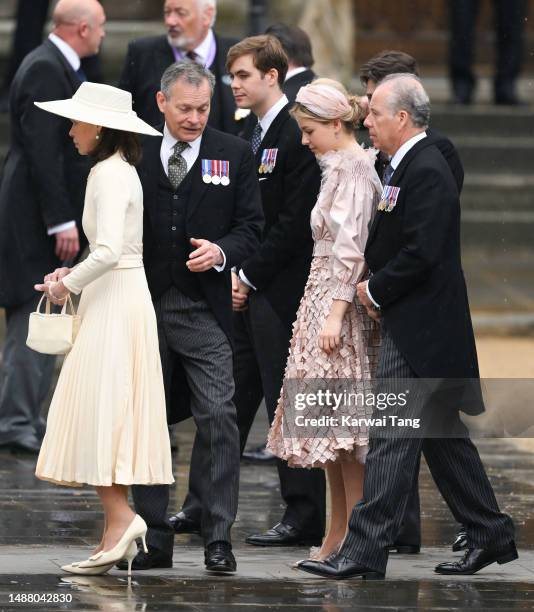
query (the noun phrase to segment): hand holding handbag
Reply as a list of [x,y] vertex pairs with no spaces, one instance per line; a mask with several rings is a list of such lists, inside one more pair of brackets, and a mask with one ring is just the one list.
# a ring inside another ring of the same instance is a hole
[[[41,353],[55,355],[66,354],[71,350],[80,326],[81,318],[76,312],[69,293],[60,313],[51,313],[51,302],[44,293],[35,312],[31,313],[29,319],[28,335],[26,343],[33,350]],[[46,297],[45,313],[41,313],[41,304]],[[67,314],[67,305],[70,305],[71,314]]]

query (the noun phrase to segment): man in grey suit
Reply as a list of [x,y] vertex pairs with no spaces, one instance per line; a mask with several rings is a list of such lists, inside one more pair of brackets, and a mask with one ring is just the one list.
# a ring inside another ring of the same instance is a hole
[[5,307],[7,327],[3,356],[3,379],[0,391],[0,446],[16,452],[38,453],[42,428],[40,411],[49,389],[55,358],[33,352],[25,345],[29,313],[36,308],[37,299],[33,286],[48,272],[66,261],[72,261],[80,252],[83,200],[88,170],[87,162],[77,152],[69,136],[69,121],[52,115],[44,120],[33,102],[70,98],[85,78],[80,69],[80,59],[97,53],[104,34],[105,14],[98,0],[59,0],[53,14],[54,30],[47,40],[25,58],[16,74],[11,88],[10,105],[11,142],[0,187],[0,306]]

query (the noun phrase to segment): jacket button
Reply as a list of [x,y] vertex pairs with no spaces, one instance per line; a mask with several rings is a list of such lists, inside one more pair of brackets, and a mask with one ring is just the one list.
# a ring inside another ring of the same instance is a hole
[[178,195],[174,195],[173,198],[175,200],[176,200],[180,197]]
[[171,230],[172,228],[172,231],[176,231],[176,226],[172,226]]

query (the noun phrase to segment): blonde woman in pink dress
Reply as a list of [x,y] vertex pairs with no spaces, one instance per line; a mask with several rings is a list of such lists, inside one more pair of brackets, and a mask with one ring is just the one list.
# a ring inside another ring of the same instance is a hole
[[[312,558],[323,559],[338,549],[345,535],[350,512],[362,495],[365,456],[367,452],[368,436],[366,429],[354,427],[342,431],[334,427],[318,429],[307,437],[295,426],[295,412],[290,413],[287,383],[296,382],[300,391],[309,383],[327,379],[333,383],[370,381],[375,371],[380,339],[378,327],[355,298],[356,284],[369,274],[363,257],[370,223],[379,200],[381,184],[374,168],[376,151],[364,149],[357,143],[354,130],[365,115],[363,100],[349,95],[341,84],[328,79],[319,79],[300,89],[292,112],[302,131],[302,140],[317,157],[322,169],[322,183],[317,202],[311,214],[311,226],[315,244],[310,273],[294,326],[282,392],[268,438],[268,446],[272,452],[295,467],[320,467],[326,470],[331,499],[330,524],[320,549],[311,551]],[[369,416],[371,408],[358,411],[358,417]]]

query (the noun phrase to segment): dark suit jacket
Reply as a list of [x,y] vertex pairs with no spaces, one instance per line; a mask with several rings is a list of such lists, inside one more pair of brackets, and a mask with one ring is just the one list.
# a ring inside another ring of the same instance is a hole
[[314,155],[301,142],[301,134],[296,122],[289,114],[290,105],[286,105],[277,115],[264,137],[255,158],[256,168],[260,167],[263,150],[268,149],[278,149],[276,164],[272,173],[258,175],[265,218],[265,225],[260,248],[243,262],[241,266],[246,277],[258,290],[262,291],[287,328],[291,331],[308,276],[312,255],[313,243],[310,226],[310,213],[315,204],[320,186],[321,173]]
[[[460,246],[460,206],[458,192],[454,178],[441,152],[428,137],[417,143],[404,157],[393,175],[389,185],[400,187],[396,205],[391,212],[378,211],[372,224],[364,256],[373,274],[369,281],[369,289],[374,299],[380,304],[386,327],[396,345],[417,375],[423,378],[467,379],[478,378],[478,364],[465,282],[461,265]],[[480,411],[478,405],[473,411]]]
[[[226,257],[226,266],[223,272],[212,270],[197,274],[202,292],[219,324],[232,343],[232,331],[231,268],[238,265],[257,249],[263,224],[259,187],[256,177],[253,156],[249,145],[238,138],[207,127],[203,136],[198,159],[190,171],[194,173],[186,218],[186,233],[188,242],[192,237],[208,239],[220,246]],[[153,224],[159,219],[156,213],[158,184],[161,164],[160,155],[161,137],[146,138],[144,145],[143,159],[138,169],[143,188],[145,213],[143,246],[146,275],[151,291],[155,285],[153,279],[161,266],[170,264],[161,261],[160,246],[154,238]],[[169,422],[176,422],[189,416],[188,391],[182,368],[178,367],[173,380],[172,401],[169,411]],[[201,159],[229,160],[230,182],[228,186],[207,184],[202,181]]]
[[[440,151],[447,162],[455,180],[459,194],[461,194],[464,180],[464,169],[458,152],[454,145],[447,137],[436,131],[431,129],[426,129],[428,143],[434,144]],[[389,158],[381,152],[377,157],[375,167],[380,178],[382,180],[385,169],[389,163]]]
[[10,97],[10,123],[11,137],[10,148],[5,162],[0,189],[0,306],[13,306],[29,301],[36,292],[32,286],[61,263],[54,254],[56,238],[47,235],[47,228],[72,220],[77,221],[80,233],[85,187],[90,161],[78,154],[69,136],[70,122],[53,114],[46,113],[34,105],[34,101],[45,101],[70,98],[80,86],[79,79],[55,45],[47,40],[25,58],[13,80]]
[[[118,86],[132,93],[133,103],[133,108],[141,118],[153,126],[162,124],[163,118],[156,104],[156,94],[160,89],[160,83],[162,75],[166,68],[175,62],[174,52],[168,42],[167,37],[163,35],[135,40],[129,44],[125,62]],[[225,132],[236,134],[238,129],[234,116],[236,108],[225,65],[228,50],[238,40],[227,38],[223,38],[215,35],[217,49],[213,64],[209,67],[216,78],[216,86],[212,100],[209,121],[210,126]]]
[[290,103],[294,103],[298,92],[300,88],[312,82],[316,78],[316,74],[312,70],[308,69],[304,71],[295,75],[284,82],[283,87],[284,92],[288,98]]

